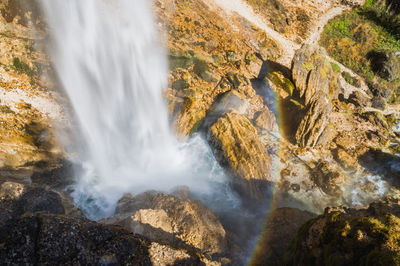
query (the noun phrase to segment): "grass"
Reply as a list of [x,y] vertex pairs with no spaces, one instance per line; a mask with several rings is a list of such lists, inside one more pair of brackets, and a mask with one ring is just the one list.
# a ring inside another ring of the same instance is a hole
[[[329,54],[336,60],[354,71],[361,76],[370,84],[381,84],[394,92],[391,101],[400,101],[400,80],[389,82],[381,78],[373,71],[368,56],[371,52],[400,52],[400,35],[396,28],[397,22],[400,30],[400,15],[395,16],[391,13],[388,13],[382,5],[382,1],[368,0],[364,6],[356,10],[346,13],[331,20],[326,26],[321,37],[321,45],[325,47]],[[348,75],[344,74],[344,78],[351,84],[353,82]]]

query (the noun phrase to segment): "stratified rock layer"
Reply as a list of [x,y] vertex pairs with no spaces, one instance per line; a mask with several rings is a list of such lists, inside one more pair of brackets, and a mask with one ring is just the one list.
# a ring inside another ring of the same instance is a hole
[[300,123],[295,136],[296,141],[300,147],[314,147],[318,142],[328,123],[330,114],[332,110],[332,105],[331,100],[337,97],[337,83],[335,74],[330,63],[326,58],[326,52],[322,49],[317,49],[308,45],[305,45],[297,51],[294,57],[292,65],[292,78],[295,83],[297,96],[304,101],[305,113],[303,118]]
[[271,178],[271,160],[259,138],[256,129],[246,117],[240,114],[233,113],[229,113],[219,119],[216,123],[209,128],[208,137],[210,143],[214,148],[217,158],[232,174],[232,185],[243,196],[259,200],[265,198],[265,193]]

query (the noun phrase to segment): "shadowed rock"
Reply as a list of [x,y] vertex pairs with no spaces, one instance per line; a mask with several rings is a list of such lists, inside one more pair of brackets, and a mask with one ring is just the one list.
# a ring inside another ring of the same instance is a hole
[[250,262],[250,266],[275,265],[282,265],[282,258],[286,249],[289,245],[291,240],[295,235],[298,229],[305,223],[316,216],[315,214],[297,209],[293,208],[279,208],[270,212],[267,222],[261,234],[259,242],[257,247]]
[[0,226],[0,246],[1,244],[0,255],[1,261],[6,264],[53,265],[67,264],[74,265],[80,264],[107,265],[113,264],[136,265],[152,265],[150,259],[148,251],[148,241],[144,239],[118,227],[101,225],[84,219],[80,219],[63,216],[39,214],[22,217],[8,221],[5,225]]

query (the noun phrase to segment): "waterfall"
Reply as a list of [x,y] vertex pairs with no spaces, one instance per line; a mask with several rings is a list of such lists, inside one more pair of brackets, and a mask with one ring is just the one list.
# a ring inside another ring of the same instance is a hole
[[176,186],[186,186],[199,195],[222,194],[215,191],[220,185],[226,188],[225,176],[204,140],[199,135],[183,143],[178,143],[169,125],[167,108],[162,95],[162,90],[167,88],[168,64],[165,51],[158,38],[150,0],[42,0],[43,9],[48,21],[52,39],[50,47],[50,53],[58,75],[73,108],[80,126],[80,143],[88,155],[84,162],[85,170],[78,175],[73,194],[75,203],[85,210],[88,216],[95,219],[111,215],[118,199],[126,192],[136,193],[151,189],[166,191]]

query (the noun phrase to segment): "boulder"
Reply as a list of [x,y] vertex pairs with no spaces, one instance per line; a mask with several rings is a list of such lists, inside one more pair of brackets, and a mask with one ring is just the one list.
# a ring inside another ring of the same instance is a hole
[[257,247],[249,265],[253,266],[270,265],[282,265],[282,259],[286,249],[289,245],[291,240],[295,235],[299,228],[308,221],[316,216],[315,214],[297,209],[293,208],[280,208],[270,211],[267,222],[261,234]]
[[327,125],[329,121],[329,117],[332,110],[332,107],[330,102],[326,95],[323,92],[319,91],[311,98],[309,104],[306,108],[306,111],[304,116],[300,123],[295,135],[296,141],[300,147],[313,147],[317,144]]
[[359,165],[358,163],[357,156],[353,156],[349,154],[346,150],[339,147],[336,149],[332,151],[334,152],[332,152],[335,159],[345,170],[353,171],[358,169]]
[[259,138],[257,135],[257,131],[248,119],[244,115],[233,113],[229,113],[218,119],[217,122],[210,127],[208,133],[208,140],[214,151],[217,159],[232,175],[231,184],[235,190],[245,198],[260,200],[265,199],[267,189],[271,180],[271,160]]
[[19,217],[24,214],[31,214],[41,212],[41,213],[60,214],[67,214],[73,216],[82,216],[81,211],[76,208],[71,201],[71,200],[58,193],[43,187],[33,186],[25,186],[17,183],[9,182],[4,182],[0,188],[0,225],[5,223],[9,220]]
[[368,209],[352,208],[327,208],[324,214],[308,222],[300,228],[285,254],[285,265],[398,265],[400,261],[400,243],[398,239],[398,234],[400,226],[400,206],[398,200],[388,199],[387,200],[371,204]]
[[394,53],[376,52],[372,52],[368,54],[371,61],[371,63],[372,69],[382,78],[390,82],[394,81],[395,80],[400,77],[400,60],[396,54]]
[[337,95],[337,81],[334,72],[330,63],[326,58],[326,51],[322,48],[316,49],[318,48],[308,45],[303,45],[300,49],[296,51],[292,64],[292,78],[294,82],[300,98],[304,97],[305,105],[308,105],[313,95],[320,91],[327,95]]
[[327,59],[326,53],[324,49],[311,46],[306,44],[296,51],[292,64],[292,79],[295,84],[296,95],[304,104],[304,115],[299,124],[295,137],[297,144],[301,147],[314,147],[327,126],[332,108],[332,100],[338,98],[338,88],[337,77],[330,63]]
[[114,216],[101,221],[107,224],[118,224],[133,232],[138,233],[147,237],[152,240],[187,249],[193,249],[204,254],[213,255],[220,255],[226,251],[226,233],[217,216],[199,201],[191,199],[187,197],[170,195],[156,192],[146,192],[134,197],[127,193],[118,203],[116,211]]

